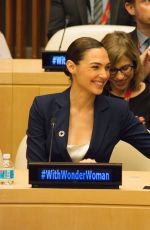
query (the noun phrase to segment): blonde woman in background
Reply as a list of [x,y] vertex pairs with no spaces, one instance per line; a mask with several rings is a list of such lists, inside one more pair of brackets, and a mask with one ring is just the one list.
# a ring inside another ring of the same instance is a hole
[[137,116],[141,122],[145,123],[146,127],[150,129],[150,85],[143,82],[144,77],[145,79],[145,72],[140,59],[139,53],[136,46],[134,44],[129,35],[124,32],[119,32],[117,31],[106,35],[102,41],[103,44],[108,53],[110,60],[111,65],[110,72],[110,78],[105,88],[105,94],[106,94],[112,97],[123,99],[129,102],[129,106],[131,110]]

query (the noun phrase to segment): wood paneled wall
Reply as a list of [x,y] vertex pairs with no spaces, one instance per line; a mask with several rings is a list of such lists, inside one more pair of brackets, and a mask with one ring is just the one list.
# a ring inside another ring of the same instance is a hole
[[48,40],[47,39],[49,12],[51,4],[51,0],[1,0],[0,5],[0,29],[4,33],[13,58],[27,58],[27,47],[31,48],[30,58],[39,58],[41,55],[41,48],[45,47]]

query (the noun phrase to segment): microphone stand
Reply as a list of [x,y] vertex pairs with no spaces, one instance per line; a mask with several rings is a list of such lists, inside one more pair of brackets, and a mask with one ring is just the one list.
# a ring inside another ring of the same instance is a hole
[[52,132],[51,133],[50,145],[49,154],[49,162],[51,162],[52,152],[53,141],[54,129],[56,123],[55,122],[55,118],[52,118],[51,121]]
[[62,44],[64,37],[66,29],[67,26],[70,20],[70,16],[68,14],[65,19],[65,24],[62,36],[61,41],[59,47],[59,52],[61,50]]

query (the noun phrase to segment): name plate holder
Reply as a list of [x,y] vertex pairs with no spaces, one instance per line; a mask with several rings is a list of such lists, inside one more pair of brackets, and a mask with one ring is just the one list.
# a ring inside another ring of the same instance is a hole
[[42,68],[47,72],[63,72],[65,68],[66,64],[66,52],[64,51],[43,51],[42,54]]
[[86,189],[84,188],[91,189],[119,189],[119,186],[122,185],[122,164],[120,163],[83,163],[66,163],[46,162],[33,162],[29,164],[29,184],[31,184],[33,188],[79,188]]

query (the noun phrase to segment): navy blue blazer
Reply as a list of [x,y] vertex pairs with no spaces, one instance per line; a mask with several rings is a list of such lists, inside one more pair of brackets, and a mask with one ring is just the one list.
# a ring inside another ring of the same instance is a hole
[[[98,162],[109,162],[110,157],[114,147],[120,139],[129,143],[138,149],[142,153],[150,159],[150,135],[144,125],[140,124],[128,107],[128,103],[120,99],[100,95],[96,97],[94,107],[94,119],[93,130],[90,145],[84,159],[89,158],[94,159]],[[27,142],[27,158],[29,162],[48,161],[49,156],[50,142],[52,134],[52,121],[55,121],[52,150],[52,161],[59,162],[70,162],[71,159],[67,151],[68,133],[70,106],[70,88],[65,91],[60,93],[36,97],[30,110],[28,127],[27,134],[28,135]],[[62,130],[65,135],[59,135]]]

